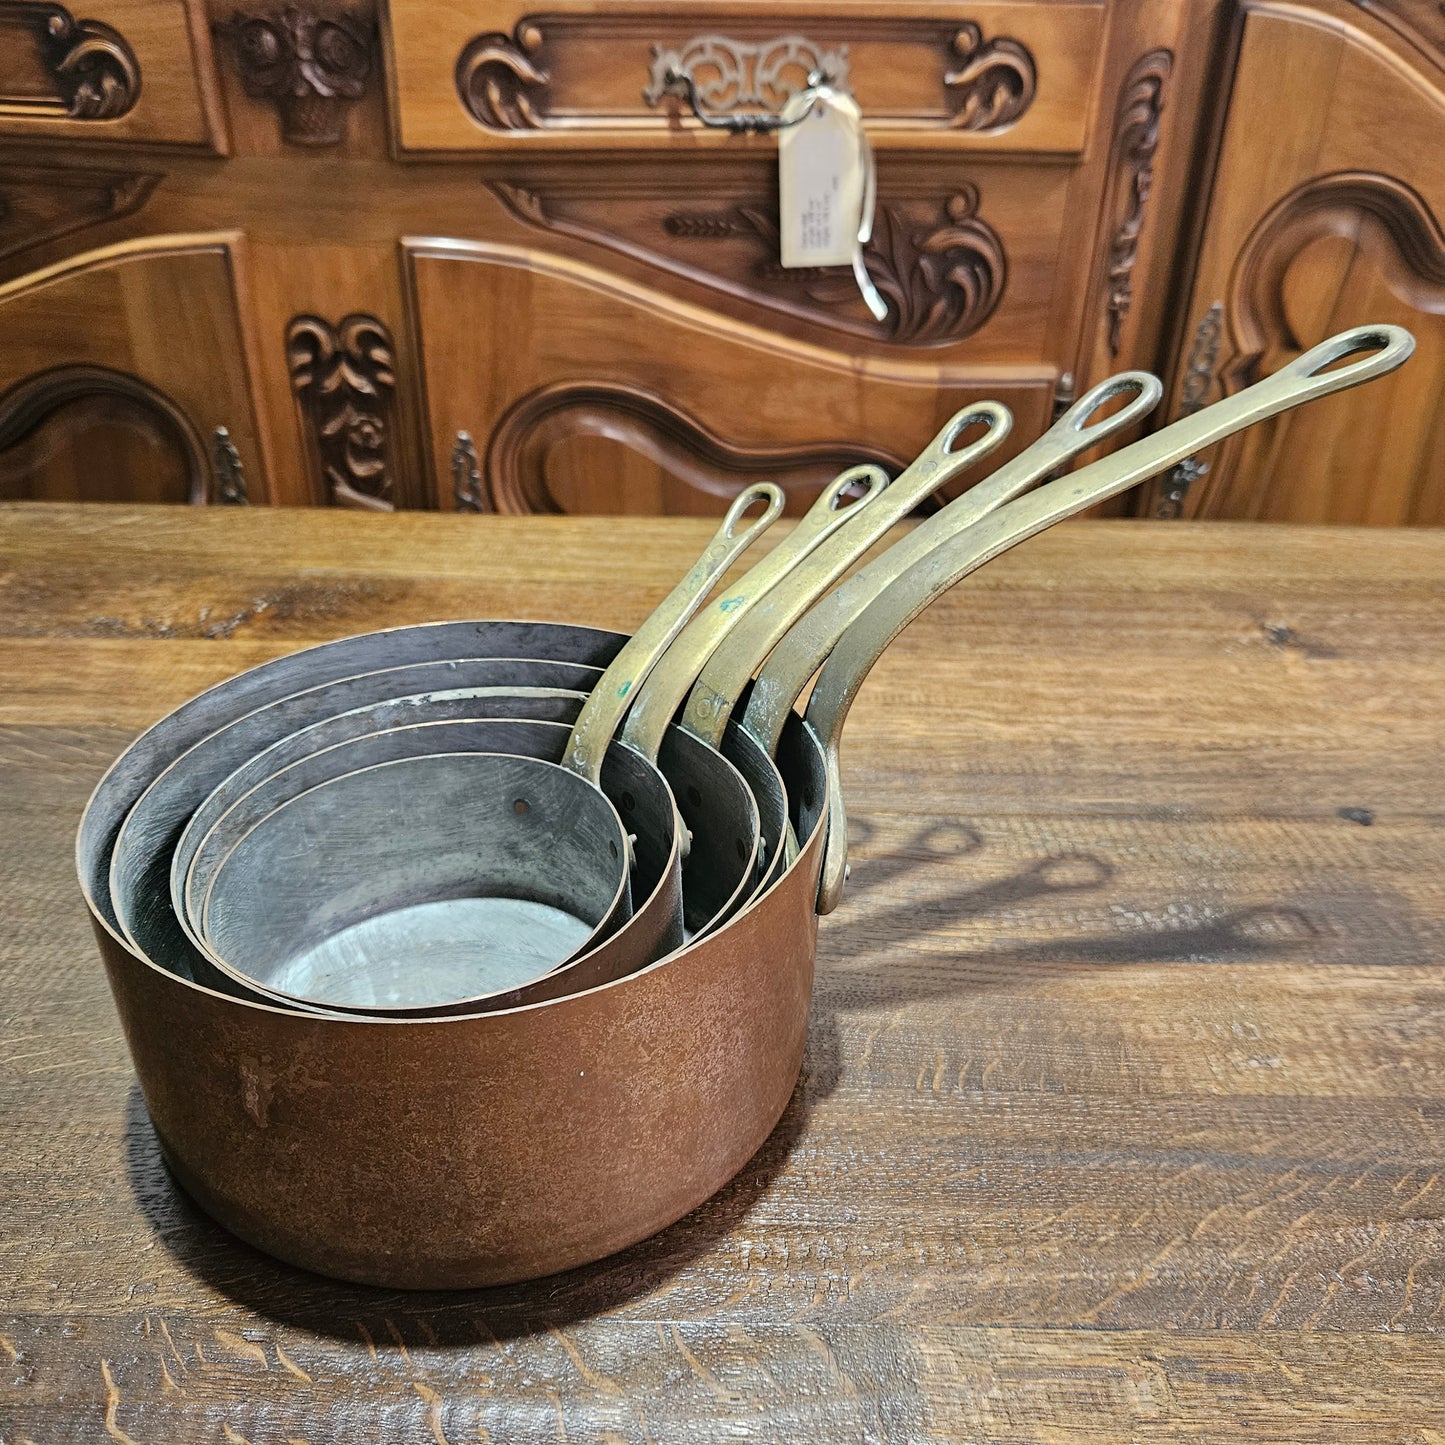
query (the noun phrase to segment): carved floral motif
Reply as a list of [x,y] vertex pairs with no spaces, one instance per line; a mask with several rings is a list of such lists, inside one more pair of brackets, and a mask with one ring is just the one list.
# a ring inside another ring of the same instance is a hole
[[297,315],[288,326],[286,341],[289,372],[301,414],[333,502],[340,505],[377,510],[391,510],[393,481],[389,466],[391,404],[395,387],[395,356],[391,335],[383,322],[371,315],[351,314],[334,326],[316,315]]
[[227,27],[242,86],[248,96],[277,106],[285,142],[300,146],[333,146],[341,141],[346,109],[363,95],[374,65],[375,15],[368,9],[327,10],[311,6],[288,6],[281,8],[235,12]]

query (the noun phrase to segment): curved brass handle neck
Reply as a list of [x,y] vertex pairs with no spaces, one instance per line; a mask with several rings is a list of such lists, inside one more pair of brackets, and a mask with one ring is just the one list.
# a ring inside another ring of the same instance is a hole
[[[946,541],[1097,444],[1142,420],[1156,407],[1164,391],[1157,377],[1133,370],[1108,379],[1088,391],[1036,441],[992,475],[973,486],[928,519],[820,601],[777,643],[758,675],[743,720],[743,727],[773,753],[788,716],[807,683],[866,607],[914,564]],[[1130,401],[1113,414],[1096,420],[1096,415],[1115,400],[1132,393]]]
[[[863,611],[823,665],[805,714],[806,723],[826,750],[831,777],[837,777],[839,745],[846,716],[871,667],[899,632],[944,591],[994,557],[1061,520],[1098,504],[1235,432],[1311,400],[1387,374],[1402,365],[1415,347],[1411,334],[1395,326],[1358,327],[1327,340],[1266,379],[1009,504],[952,537],[915,564]],[[840,898],[846,870],[846,816],[841,806],[830,806],[827,844],[818,901],[819,912],[831,912]],[[1327,368],[1364,350],[1374,354],[1333,370]]]
[[[731,565],[780,515],[785,501],[781,489],[770,482],[748,486],[734,501],[703,554],[618,653],[582,706],[561,764],[597,784],[604,755],[623,716],[639,688],[664,652]],[[761,501],[765,506],[760,516],[744,524],[744,516]]]
[[[706,663],[724,637],[743,620],[758,601],[805,560],[827,538],[852,519],[860,508],[870,503],[888,486],[888,475],[872,464],[850,467],[832,481],[784,539],[720,597],[693,618],[664,654],[638,693],[624,726],[622,739],[656,762],[668,726]],[[849,496],[854,489],[861,489],[861,495]]]
[[[1012,412],[996,402],[981,402],[958,411],[923,452],[877,499],[817,548],[809,562],[771,590],[741,623],[727,635],[704,667],[688,699],[681,725],[714,747],[719,745],[737,699],[759,665],[812,603],[921,501],[990,454],[1007,437],[1012,425]],[[976,425],[985,428],[982,436],[955,451],[954,446],[964,432]]]

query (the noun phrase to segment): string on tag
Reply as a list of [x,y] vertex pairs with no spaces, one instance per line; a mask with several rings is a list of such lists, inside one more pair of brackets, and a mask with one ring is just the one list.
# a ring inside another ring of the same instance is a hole
[[876,200],[876,166],[863,125],[861,109],[852,95],[815,74],[807,87],[791,96],[779,114],[779,195],[781,264],[786,268],[849,265],[871,315],[880,322],[888,316],[887,306],[867,270],[862,249],[871,237]]

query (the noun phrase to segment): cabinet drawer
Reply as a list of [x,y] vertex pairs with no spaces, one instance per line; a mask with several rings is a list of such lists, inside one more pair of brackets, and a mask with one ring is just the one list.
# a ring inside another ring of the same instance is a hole
[[741,137],[702,124],[680,97],[658,93],[669,67],[693,76],[701,106],[715,119],[776,111],[815,66],[844,79],[860,103],[871,138],[877,147],[1074,153],[1083,147],[1101,47],[1103,5],[1096,3],[907,4],[667,5],[655,0],[570,0],[534,9],[521,0],[504,5],[450,0],[427,6],[395,6],[391,12],[390,39],[401,148],[421,152],[588,148],[771,147],[771,137]]
[[199,67],[209,63],[209,45],[198,0],[78,0],[71,8],[48,0],[0,0],[0,135],[59,137],[82,142],[115,141],[194,145],[217,149],[218,132],[208,107]]

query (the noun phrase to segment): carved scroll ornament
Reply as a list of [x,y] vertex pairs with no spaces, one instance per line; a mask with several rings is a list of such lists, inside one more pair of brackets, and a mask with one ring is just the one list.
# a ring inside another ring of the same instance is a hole
[[[924,209],[900,198],[883,199],[877,207],[872,240],[864,251],[864,262],[874,283],[890,304],[887,319],[877,323],[863,309],[849,268],[783,268],[780,262],[776,204],[770,199],[718,208],[674,208],[663,213],[660,236],[634,227],[616,231],[616,206],[593,207],[590,198],[578,192],[545,193],[506,182],[493,182],[491,188],[517,218],[532,226],[563,232],[630,254],[771,308],[785,310],[830,329],[918,347],[951,344],[976,332],[993,315],[1006,286],[1007,262],[1001,238],[981,215],[978,189],[967,184],[947,198]],[[731,246],[747,276],[741,286],[723,269],[710,267],[709,245]],[[657,227],[649,206],[637,227]]]
[[465,47],[457,62],[455,78],[458,94],[473,119],[486,128],[501,131],[536,129],[542,124],[537,102],[550,77],[532,61],[542,44],[542,32],[532,20],[522,20],[511,37],[499,31],[478,36]]
[[395,383],[395,354],[389,329],[377,317],[352,313],[334,326],[316,315],[298,315],[288,326],[286,341],[289,372],[303,423],[333,504],[373,510],[393,510],[393,478],[389,466],[391,410]]
[[370,8],[324,9],[310,5],[235,12],[226,26],[242,86],[248,96],[275,104],[281,121],[283,139],[289,144],[312,147],[333,146],[341,141],[347,107],[362,97],[374,67],[375,20]]
[[980,27],[972,22],[962,25],[952,43],[959,63],[943,77],[953,111],[952,128],[973,132],[997,132],[1008,128],[1019,120],[1032,103],[1037,87],[1036,67],[1031,53],[1019,41],[1003,36],[985,42]]
[[114,120],[132,110],[141,92],[141,71],[134,52],[121,34],[108,25],[89,19],[76,20],[65,7],[40,0],[7,0],[0,4],[0,44],[13,44],[3,38],[3,31],[10,28],[29,29],[34,33],[39,61],[54,94],[0,93],[0,116],[59,118],[86,121]]
[[719,498],[730,498],[742,485],[765,478],[812,492],[844,469],[862,462],[874,462],[897,474],[903,459],[866,444],[842,441],[778,446],[748,446],[723,440],[701,422],[655,394],[633,386],[599,381],[553,383],[518,399],[493,430],[480,476],[485,477],[485,496],[471,492],[464,508],[509,513],[557,512],[563,510],[547,485],[548,455],[557,444],[591,436],[621,444],[656,463],[686,486]]
[[1123,323],[1132,306],[1132,275],[1137,259],[1152,182],[1167,80],[1172,70],[1173,52],[1162,49],[1146,53],[1131,69],[1122,86],[1116,117],[1113,154],[1116,179],[1114,194],[1122,193],[1120,201],[1122,211],[1111,239],[1108,260],[1107,306],[1109,355],[1117,356],[1121,348]]

